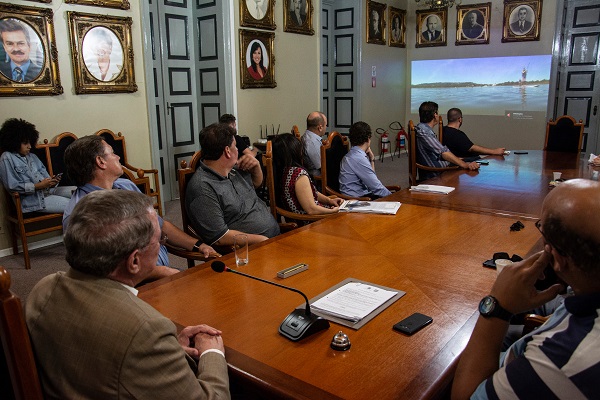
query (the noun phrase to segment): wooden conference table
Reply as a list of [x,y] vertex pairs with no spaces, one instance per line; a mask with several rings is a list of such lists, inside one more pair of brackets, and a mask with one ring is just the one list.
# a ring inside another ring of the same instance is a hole
[[[482,267],[482,262],[500,250],[525,256],[541,237],[531,220],[524,221],[525,229],[515,233],[509,230],[514,218],[403,204],[396,215],[339,214],[250,247],[249,264],[240,270],[302,290],[310,299],[349,277],[405,291],[406,295],[378,315],[358,331],[332,323],[330,328],[298,342],[292,342],[277,333],[279,325],[293,309],[303,304],[302,296],[231,273],[216,274],[205,264],[143,287],[138,296],[180,326],[204,323],[222,330],[231,379],[266,398],[343,399],[410,399],[439,397],[447,390],[452,378],[458,357],[468,341],[477,317],[476,311],[479,300],[488,294],[496,275],[496,271]],[[394,324],[416,311],[433,317],[433,324],[410,337],[392,330]],[[340,329],[348,335],[352,346],[346,353],[330,349],[331,339]],[[284,280],[276,278],[277,271],[301,262],[309,263],[308,270]],[[235,267],[234,258],[230,255],[221,258],[229,267]]]
[[401,202],[473,212],[488,213],[499,215],[509,215],[522,218],[538,219],[543,201],[549,190],[548,183],[553,180],[553,172],[562,172],[562,179],[590,178],[593,167],[589,166],[587,160],[582,160],[578,153],[548,152],[537,150],[527,150],[528,154],[517,154],[513,151],[509,156],[491,156],[484,158],[490,165],[481,165],[480,171],[453,170],[447,171],[424,183],[455,187],[455,191],[445,196],[411,192],[406,189],[395,195],[393,199]]

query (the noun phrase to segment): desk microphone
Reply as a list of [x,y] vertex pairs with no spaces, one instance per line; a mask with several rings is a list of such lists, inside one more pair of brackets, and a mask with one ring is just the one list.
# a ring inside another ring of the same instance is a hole
[[298,293],[305,299],[306,305],[305,309],[296,309],[286,317],[279,327],[279,333],[285,337],[293,341],[298,341],[319,331],[329,328],[330,324],[326,319],[311,313],[309,301],[306,295],[299,290],[260,278],[235,270],[229,268],[221,261],[216,260],[211,263],[211,267],[214,271],[219,273],[226,272],[230,272],[282,288]]

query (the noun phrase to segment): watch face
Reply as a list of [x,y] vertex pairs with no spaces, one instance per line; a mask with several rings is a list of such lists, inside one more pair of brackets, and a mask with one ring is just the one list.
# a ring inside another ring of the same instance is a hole
[[489,296],[485,296],[487,297],[483,298],[480,304],[480,312],[485,315],[489,314],[493,309],[495,304],[493,297]]

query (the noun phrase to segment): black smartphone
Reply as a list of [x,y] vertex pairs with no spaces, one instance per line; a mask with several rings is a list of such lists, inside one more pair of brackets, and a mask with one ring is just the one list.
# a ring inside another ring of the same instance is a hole
[[420,313],[415,313],[410,316],[397,323],[393,327],[393,329],[399,331],[408,335],[411,335],[418,331],[424,327],[432,323],[433,319],[430,317]]
[[61,179],[63,175],[63,173],[59,173],[55,175],[54,178],[54,179],[58,180],[62,180]]

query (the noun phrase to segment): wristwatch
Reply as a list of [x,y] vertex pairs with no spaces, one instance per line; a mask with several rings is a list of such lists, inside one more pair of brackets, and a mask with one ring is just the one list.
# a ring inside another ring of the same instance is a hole
[[202,244],[202,240],[198,240],[194,245],[192,249],[192,251],[199,252],[200,250],[200,245]]
[[495,317],[499,318],[506,321],[510,321],[513,315],[508,311],[501,306],[495,297],[488,295],[481,300],[479,304],[479,311],[482,316],[486,318]]

